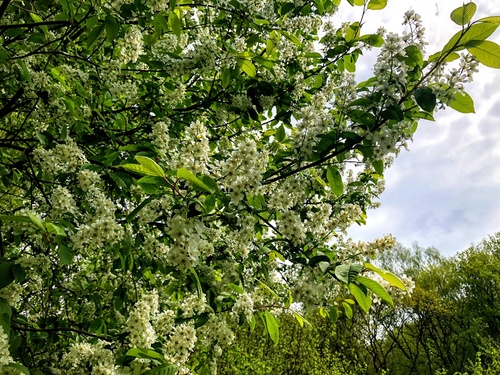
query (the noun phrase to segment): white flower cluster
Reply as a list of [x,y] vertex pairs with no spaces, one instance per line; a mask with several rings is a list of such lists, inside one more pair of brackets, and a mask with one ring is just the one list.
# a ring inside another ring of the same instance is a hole
[[252,138],[247,138],[237,142],[236,148],[228,159],[221,164],[221,174],[224,176],[222,181],[230,192],[232,198],[235,203],[240,202],[244,197],[244,193],[251,194],[261,185],[262,175],[266,169],[268,155],[265,151],[259,152],[256,142]]
[[152,344],[156,341],[157,335],[151,322],[158,313],[158,296],[155,292],[148,294],[144,294],[134,306],[127,320],[125,331],[130,333],[128,337],[131,345],[134,347],[143,348],[150,348]]
[[424,52],[425,47],[428,43],[425,41],[424,36],[425,29],[422,25],[421,18],[419,14],[412,10],[410,10],[405,13],[404,17],[403,24],[409,27],[410,31],[408,32],[405,31],[403,34],[403,41],[409,45],[416,45]]
[[182,366],[186,363],[191,353],[194,349],[197,339],[197,334],[193,322],[189,323],[185,323],[175,326],[168,340],[163,346],[163,349],[166,359]]
[[120,60],[125,64],[131,63],[136,63],[143,51],[143,40],[141,31],[139,27],[134,25],[131,25],[124,38],[120,40]]
[[52,192],[51,199],[52,207],[50,213],[51,213],[51,217],[55,219],[60,218],[68,214],[77,215],[78,209],[75,201],[69,189],[65,187],[61,186],[56,186]]
[[226,348],[230,346],[235,339],[235,335],[227,323],[225,318],[222,316],[218,316],[214,314],[210,314],[209,318],[207,322],[204,326],[200,328],[199,336],[205,346],[214,348],[216,354],[220,355],[222,352],[222,348]]
[[0,298],[4,298],[9,304],[11,306],[15,308],[20,308],[21,299],[23,295],[23,286],[22,286],[16,282],[12,282],[5,287],[0,289]]
[[72,138],[67,137],[64,143],[59,143],[53,148],[48,150],[41,148],[35,149],[33,153],[35,157],[39,162],[46,173],[54,175],[61,173],[73,173],[77,171],[77,169],[87,162],[85,155]]
[[9,347],[9,340],[8,335],[4,332],[3,327],[4,326],[0,325],[0,370],[4,371],[8,371],[3,367],[14,362],[13,359],[10,354]]
[[407,81],[407,67],[405,63],[396,58],[397,54],[405,55],[404,47],[405,45],[401,37],[394,33],[389,33],[386,37],[385,42],[382,47],[373,70],[376,77],[378,85],[376,90],[386,95],[390,104],[396,104],[399,99],[400,99],[401,91],[404,88]]
[[[70,347],[67,353],[62,356],[61,365],[73,375],[88,375],[89,373],[92,375],[115,375],[115,359],[112,351],[104,347],[108,344],[103,341],[99,341],[94,344],[88,342],[75,344]],[[91,372],[88,371],[89,367],[90,366],[92,370]]]
[[254,302],[252,297],[249,293],[245,292],[239,295],[235,303],[232,308],[232,312],[238,317],[241,313],[247,321],[249,321],[252,319],[254,307]]
[[100,186],[102,181],[98,173],[94,171],[86,169],[82,169],[78,174],[78,178],[79,186],[80,186],[82,190],[86,191],[86,192],[90,190],[94,187],[98,187]]
[[212,255],[214,250],[212,243],[202,237],[206,228],[200,220],[192,219],[185,219],[178,214],[168,221],[168,234],[174,242],[169,251],[167,257],[170,262],[178,266],[180,270],[185,271],[197,264],[200,256],[206,257]]
[[179,162],[187,169],[195,173],[206,173],[207,171],[206,164],[207,166],[210,149],[207,128],[198,119],[185,129],[185,139],[183,143],[183,146],[180,152],[181,159]]
[[281,234],[287,239],[291,240],[294,245],[299,246],[302,244],[306,237],[305,228],[299,216],[296,212],[292,211],[287,211],[282,214],[280,219],[278,222],[278,228]]

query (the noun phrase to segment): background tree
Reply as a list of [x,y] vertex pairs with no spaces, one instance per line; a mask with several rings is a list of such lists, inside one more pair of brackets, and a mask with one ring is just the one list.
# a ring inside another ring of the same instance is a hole
[[[419,17],[410,11],[403,20],[409,32],[401,36],[392,33],[362,34],[362,20],[336,27],[326,18],[336,10],[339,0],[295,1],[216,0],[197,3],[186,0],[154,1],[27,1],[3,0],[0,4],[0,173],[1,177],[0,310],[0,371],[40,374],[139,374],[208,373],[219,355],[235,338],[230,328],[235,320],[252,326],[262,320],[273,343],[280,337],[275,314],[298,302],[308,311],[319,309],[323,315],[352,315],[352,303],[369,312],[373,297],[394,303],[382,280],[405,290],[402,281],[367,262],[377,251],[391,247],[395,240],[390,236],[367,243],[355,243],[344,237],[350,223],[361,222],[381,191],[382,176],[391,159],[413,137],[418,119],[431,119],[435,106],[449,105],[463,112],[473,112],[473,103],[461,86],[470,80],[478,61],[490,67],[500,67],[500,47],[486,40],[500,24],[498,16],[472,21],[477,6],[470,2],[451,14],[461,29],[442,50],[426,58],[422,53],[423,37]],[[372,78],[355,82],[356,64],[364,50],[381,47]],[[348,1],[351,5],[363,7],[363,14],[386,6],[386,0]],[[445,65],[459,59],[457,67]]]

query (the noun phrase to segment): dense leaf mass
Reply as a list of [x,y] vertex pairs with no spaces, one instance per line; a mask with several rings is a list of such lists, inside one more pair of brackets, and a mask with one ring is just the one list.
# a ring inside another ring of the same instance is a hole
[[[2,373],[65,374],[140,374],[209,373],[220,353],[233,341],[232,323],[264,324],[273,342],[280,338],[275,312],[292,309],[300,322],[302,311],[320,309],[324,315],[352,317],[355,301],[368,311],[374,297],[392,303],[391,286],[407,289],[397,277],[366,263],[375,252],[391,247],[395,240],[390,236],[367,243],[356,243],[344,237],[347,226],[362,222],[383,188],[382,177],[392,158],[411,139],[420,118],[431,119],[434,108],[449,105],[463,112],[474,111],[469,95],[457,95],[476,69],[477,60],[464,53],[458,67],[445,68],[446,62],[460,57],[455,51],[467,49],[484,65],[499,66],[495,48],[486,39],[499,24],[494,16],[471,24],[471,6],[452,16],[463,28],[442,51],[425,60],[423,32],[419,16],[408,11],[403,22],[409,30],[401,36],[383,31],[363,36],[361,22],[339,23],[332,16],[341,1],[206,0],[88,1],[67,0],[31,1],[3,0],[0,4],[0,217],[1,221],[0,256],[0,344]],[[364,50],[380,47],[373,78],[357,83],[353,72]],[[364,10],[385,8],[386,0],[348,1]],[[341,290],[351,290],[354,299],[342,297]]]

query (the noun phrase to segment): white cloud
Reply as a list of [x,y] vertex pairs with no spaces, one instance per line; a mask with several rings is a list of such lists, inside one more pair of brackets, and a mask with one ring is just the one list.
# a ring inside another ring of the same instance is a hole
[[[488,235],[500,230],[500,131],[500,72],[480,65],[480,72],[466,89],[475,100],[476,114],[463,115],[449,109],[436,115],[436,123],[421,121],[409,153],[403,152],[385,176],[387,189],[381,196],[382,207],[369,213],[366,227],[353,227],[349,232],[354,238],[370,240],[386,233],[393,233],[401,243],[408,246],[415,240],[424,246],[435,246],[445,254],[450,255],[467,247],[473,242],[477,242]],[[383,11],[367,13],[364,33],[375,31],[381,24],[389,31],[402,32],[401,19],[406,10],[413,9],[422,16],[429,43],[426,50],[431,53],[439,50],[460,28],[449,19],[450,12],[463,4],[462,0],[441,2],[422,0],[390,1],[388,7]],[[478,8],[475,18],[498,14],[492,1],[476,1]],[[360,8],[351,8],[346,2],[341,9],[339,16],[343,21],[359,19]],[[363,75],[368,74],[372,61],[360,69]],[[500,43],[498,32],[491,40]]]

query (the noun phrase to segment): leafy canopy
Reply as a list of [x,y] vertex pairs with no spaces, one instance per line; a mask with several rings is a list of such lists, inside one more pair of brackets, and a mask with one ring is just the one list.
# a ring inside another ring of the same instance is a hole
[[[374,296],[390,304],[389,286],[407,288],[397,277],[368,263],[375,251],[392,247],[394,240],[390,236],[367,243],[355,243],[344,237],[347,226],[362,222],[382,190],[382,176],[392,157],[411,140],[420,119],[432,120],[434,110],[446,105],[465,113],[475,111],[471,97],[461,90],[479,63],[496,68],[500,65],[500,48],[487,39],[499,25],[499,16],[472,21],[476,6],[470,3],[453,12],[452,20],[462,28],[441,51],[426,59],[420,17],[409,11],[403,21],[409,32],[401,36],[391,33],[363,34],[361,21],[338,25],[331,18],[341,0],[287,1],[256,0],[164,1],[3,0],[0,4],[0,218],[2,226],[0,248],[0,348],[3,354],[0,370],[36,374],[142,374],[207,373],[219,354],[234,339],[229,322],[264,325],[274,343],[280,339],[276,310],[291,309],[303,325],[301,310],[319,309],[322,316],[352,316],[355,303],[368,312]],[[354,73],[364,50],[380,48],[372,78],[356,83]],[[347,0],[353,6],[363,6],[363,14],[386,7],[386,0]],[[460,58],[458,69],[445,64]]]

